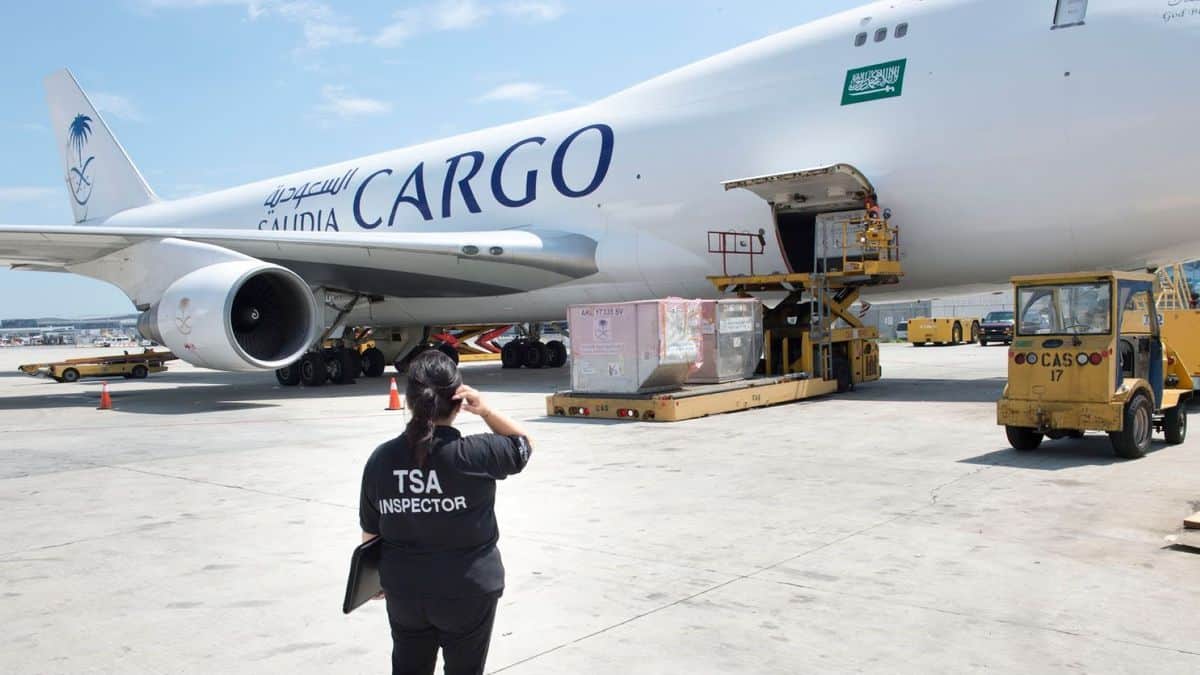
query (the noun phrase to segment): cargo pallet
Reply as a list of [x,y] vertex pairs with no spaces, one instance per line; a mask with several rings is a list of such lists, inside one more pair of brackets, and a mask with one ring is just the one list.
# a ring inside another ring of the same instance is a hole
[[[856,384],[881,378],[877,341],[878,330],[867,326],[850,310],[864,287],[897,283],[902,276],[897,230],[882,218],[850,218],[836,224],[840,233],[817,232],[818,242],[837,242],[838,256],[828,256],[829,246],[816,246],[812,272],[769,274],[724,274],[707,278],[721,292],[750,298],[755,293],[786,293],[786,298],[764,314],[764,376],[717,385],[689,386],[677,391],[653,394],[600,394],[565,391],[547,396],[546,407],[548,416],[670,422],[791,402],[849,390]],[[753,254],[754,248],[735,241],[725,250],[726,233],[710,233],[710,241],[722,241],[717,252],[724,256]]]

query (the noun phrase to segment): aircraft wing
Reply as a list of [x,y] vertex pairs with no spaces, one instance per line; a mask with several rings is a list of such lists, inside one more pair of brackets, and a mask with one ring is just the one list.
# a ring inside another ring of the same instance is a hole
[[581,234],[533,228],[487,231],[430,233],[422,232],[388,232],[362,233],[71,226],[36,226],[0,225],[0,262],[16,269],[69,271],[72,266],[86,263],[147,240],[178,239],[207,243],[290,268],[311,284],[394,297],[455,297],[500,295],[537,289],[596,274],[596,241]]

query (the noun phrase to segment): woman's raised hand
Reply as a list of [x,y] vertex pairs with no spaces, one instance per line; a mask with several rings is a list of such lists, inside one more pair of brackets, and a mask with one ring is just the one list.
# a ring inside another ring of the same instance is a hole
[[480,393],[473,388],[464,384],[457,389],[455,394],[454,399],[462,402],[462,409],[470,413],[486,418],[492,412]]

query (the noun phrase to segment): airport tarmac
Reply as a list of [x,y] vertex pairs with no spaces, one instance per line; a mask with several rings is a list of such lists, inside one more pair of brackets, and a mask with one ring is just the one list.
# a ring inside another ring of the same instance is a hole
[[[1198,672],[1200,661],[1192,622],[1200,605],[1200,557],[1176,543],[1182,518],[1200,508],[1200,435],[1136,461],[1117,461],[1105,436],[1050,442],[1031,454],[1012,451],[994,420],[994,403],[1004,383],[1006,347],[919,348],[891,343],[881,349],[885,379],[842,396],[670,425],[546,419],[544,394],[567,384],[568,371],[502,371],[497,363],[467,366],[464,377],[489,395],[493,405],[529,422],[537,446],[529,469],[499,486],[499,514],[508,585],[497,619],[488,671],[519,674],[612,673],[1003,672]],[[173,364],[170,372],[144,381],[110,380],[115,411],[97,412],[98,380],[69,385],[17,374],[16,364],[94,351],[64,348],[0,349],[0,673],[386,673],[390,644],[382,602],[343,617],[340,608],[349,554],[358,541],[357,501],[361,468],[371,449],[403,428],[403,415],[386,411],[387,378],[315,389],[279,388],[272,374],[227,374]],[[464,432],[483,430],[477,419],[464,419]]]

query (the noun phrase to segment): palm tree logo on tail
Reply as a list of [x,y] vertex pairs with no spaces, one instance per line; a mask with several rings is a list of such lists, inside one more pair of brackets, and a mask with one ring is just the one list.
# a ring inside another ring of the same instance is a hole
[[[86,205],[90,198],[93,188],[92,178],[89,173],[89,168],[95,156],[83,157],[83,152],[92,132],[91,127],[92,118],[82,114],[77,114],[68,127],[68,165],[74,160],[74,165],[70,166],[67,177],[67,182],[73,197],[80,206]],[[74,158],[69,157],[73,149]]]

